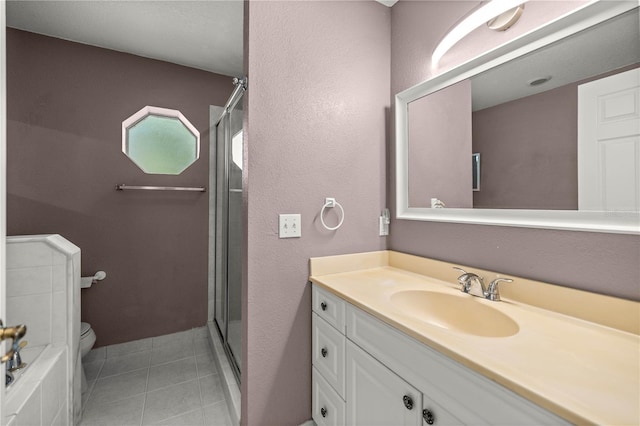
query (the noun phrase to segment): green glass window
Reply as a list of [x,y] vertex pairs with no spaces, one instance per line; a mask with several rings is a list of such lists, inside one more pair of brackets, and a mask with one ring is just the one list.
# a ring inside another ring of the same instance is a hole
[[123,152],[139,167],[147,174],[160,174],[177,175],[181,173],[199,158],[199,133],[195,128],[179,111],[147,106],[123,122]]

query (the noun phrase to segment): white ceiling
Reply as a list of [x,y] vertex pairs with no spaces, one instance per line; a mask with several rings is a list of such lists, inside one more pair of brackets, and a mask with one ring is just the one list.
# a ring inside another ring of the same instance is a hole
[[[224,75],[239,76],[243,75],[243,0],[237,0],[39,0],[7,0],[7,26],[18,29],[201,69]],[[584,37],[576,37],[568,43],[563,43],[559,48],[545,49],[543,65],[529,56],[499,68],[497,78],[488,73],[475,77],[473,82],[474,110],[483,108],[555,87],[638,61],[640,56],[640,38],[638,34],[638,14],[636,9],[623,18],[615,19]],[[547,75],[552,75],[552,81],[534,89],[526,82]],[[395,0],[376,0],[390,7]],[[558,68],[550,69],[548,64],[555,64]]]
[[[478,75],[472,78],[473,104],[474,111],[542,92],[640,62],[640,26],[638,9],[634,9],[626,13],[534,52]],[[549,82],[535,87],[529,86],[529,81],[548,76],[552,77]]]
[[167,1],[149,0],[124,1],[102,0],[44,1],[22,0],[7,0],[7,26],[40,34],[160,60],[231,76],[241,76],[243,72],[243,0],[216,0],[200,1],[178,0]]

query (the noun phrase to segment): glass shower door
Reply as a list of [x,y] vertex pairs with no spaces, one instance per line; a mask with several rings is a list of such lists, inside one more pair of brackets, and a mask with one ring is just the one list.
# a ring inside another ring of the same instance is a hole
[[241,318],[242,257],[243,253],[242,167],[243,141],[242,127],[243,115],[240,101],[244,90],[235,90],[216,125],[216,156],[215,167],[216,171],[215,244],[215,292],[214,319],[221,335],[224,347],[238,380],[240,380],[241,355],[242,351]]
[[242,164],[243,143],[242,124],[242,110],[234,109],[231,113],[229,122],[231,145],[227,153],[227,161],[229,165],[228,196],[228,232],[227,281],[227,342],[230,350],[238,365],[241,365],[242,332],[241,325],[241,297],[242,275],[243,233],[243,223],[242,219],[243,211]]
[[215,269],[216,273],[215,282],[215,303],[214,318],[224,341],[226,336],[227,300],[226,269],[226,249],[227,231],[226,222],[227,186],[225,183],[226,178],[224,152],[224,144],[228,127],[228,116],[224,115],[216,125],[216,161],[217,181],[215,211],[216,209],[215,240]]

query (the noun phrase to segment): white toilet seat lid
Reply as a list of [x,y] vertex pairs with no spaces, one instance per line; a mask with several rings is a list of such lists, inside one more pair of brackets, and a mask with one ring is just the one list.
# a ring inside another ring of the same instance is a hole
[[91,326],[90,324],[85,322],[81,322],[81,336],[86,334],[87,333],[91,330]]

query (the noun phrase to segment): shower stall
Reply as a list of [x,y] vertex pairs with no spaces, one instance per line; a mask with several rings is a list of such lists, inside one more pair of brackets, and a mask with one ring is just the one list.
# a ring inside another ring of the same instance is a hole
[[216,191],[210,191],[209,277],[209,314],[220,336],[223,347],[236,378],[240,383],[242,362],[241,303],[243,237],[242,208],[243,191],[242,184],[243,150],[243,115],[241,99],[247,87],[247,78],[234,78],[235,89],[224,107],[211,107],[211,139],[216,142],[210,146],[210,187]]

